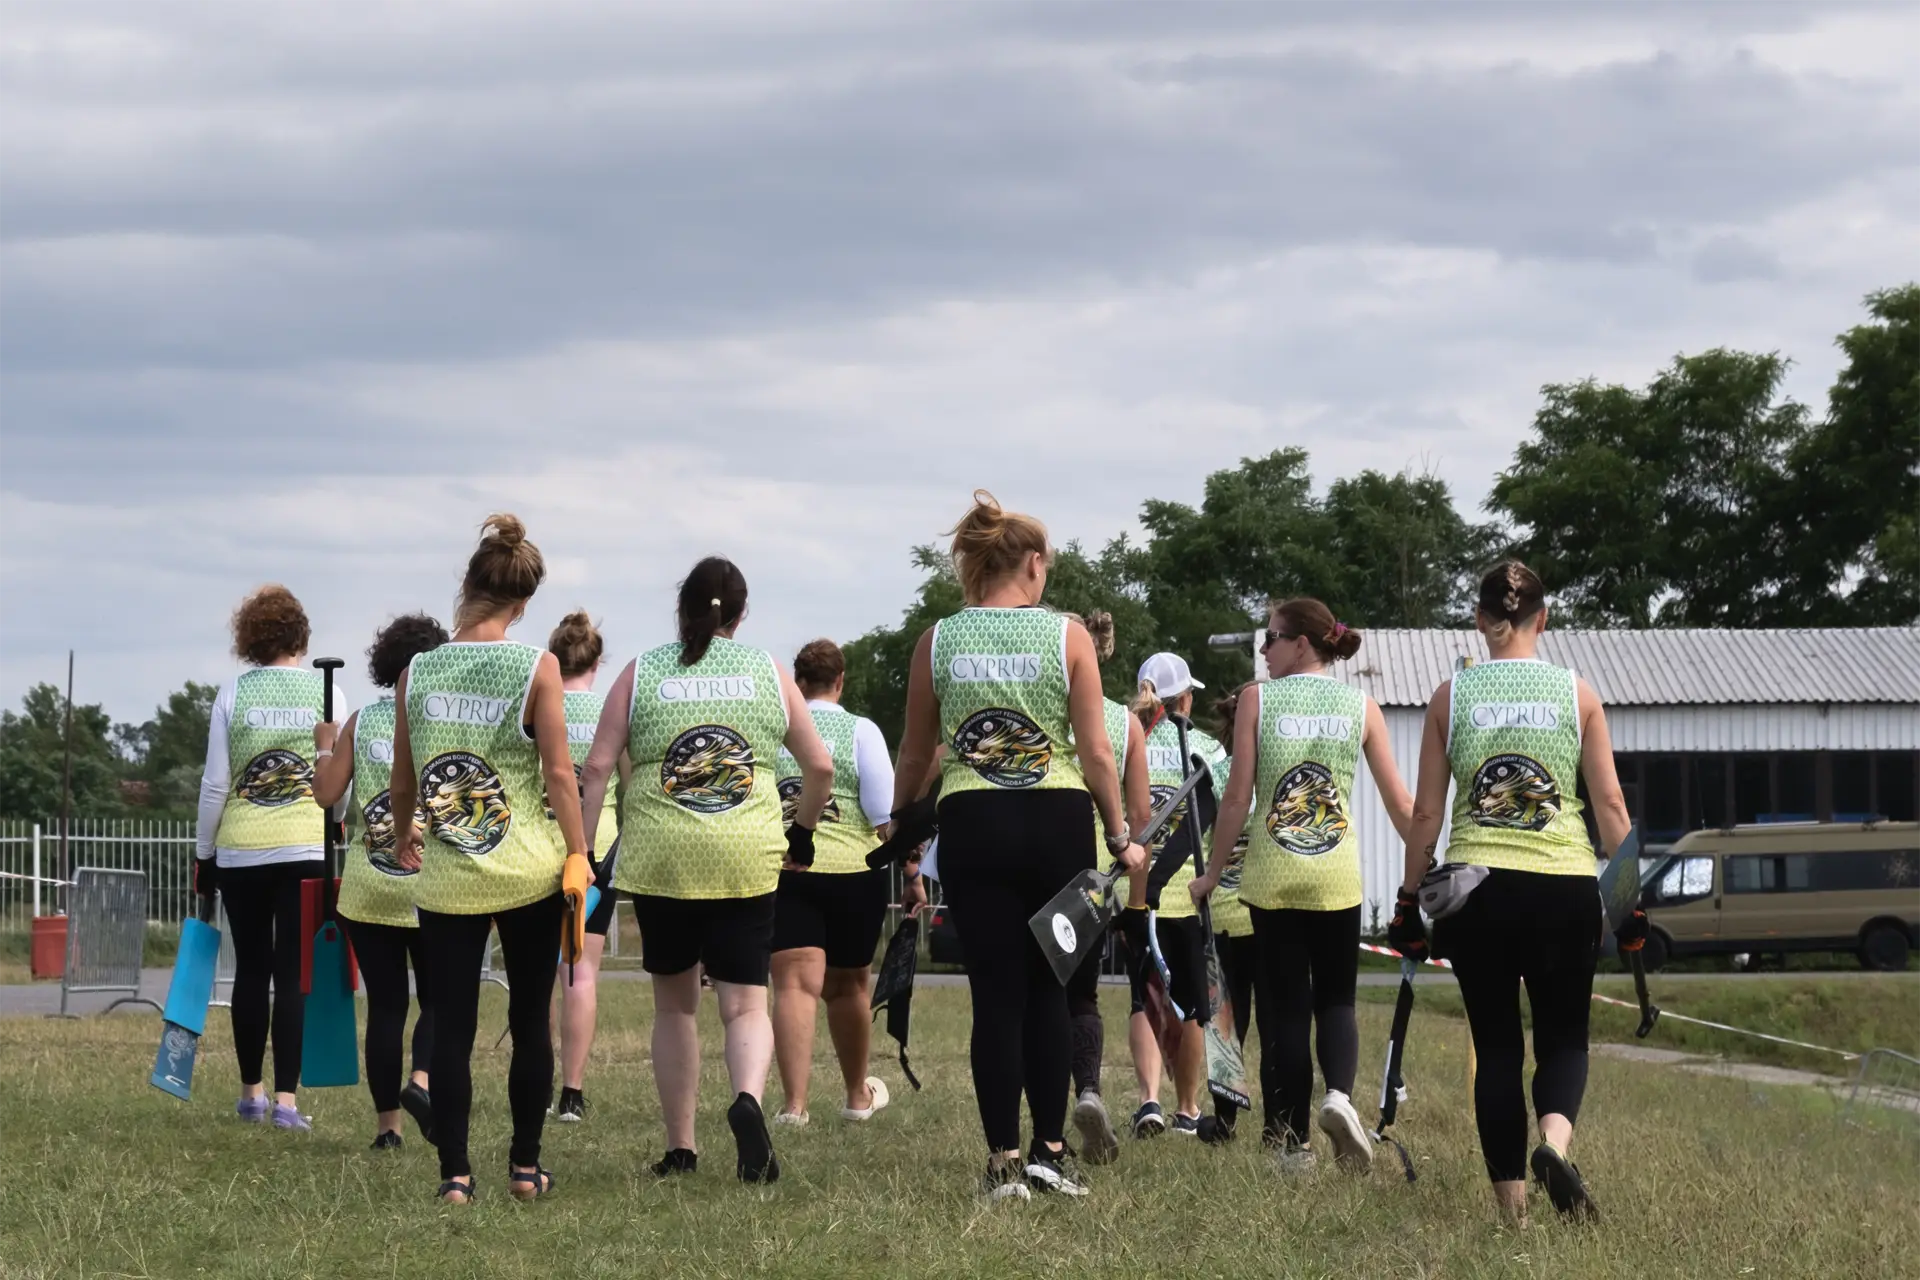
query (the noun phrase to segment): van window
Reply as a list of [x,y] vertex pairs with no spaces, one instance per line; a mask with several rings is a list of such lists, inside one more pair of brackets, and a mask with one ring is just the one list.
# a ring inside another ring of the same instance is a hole
[[1909,888],[1920,888],[1920,851],[1897,851],[1850,851],[1827,854],[1812,860],[1813,888],[1822,891],[1852,891]]
[[1654,904],[1665,907],[1675,906],[1706,897],[1712,892],[1714,858],[1706,856],[1688,856],[1674,859],[1655,885],[1653,894]]
[[1726,876],[1726,893],[1731,894],[1757,893],[1773,891],[1778,882],[1776,859],[1774,855],[1731,855],[1725,858]]

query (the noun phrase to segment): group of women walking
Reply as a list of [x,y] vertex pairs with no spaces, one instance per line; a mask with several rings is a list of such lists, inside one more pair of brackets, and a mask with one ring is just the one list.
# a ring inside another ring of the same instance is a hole
[[[223,895],[239,963],[232,1009],[245,1119],[298,1129],[300,882],[323,874],[316,805],[344,809],[350,831],[338,900],[367,986],[366,1070],[380,1148],[399,1147],[403,1113],[438,1150],[443,1200],[462,1204],[477,1194],[469,1154],[471,1063],[484,955],[496,931],[510,994],[508,1193],[534,1200],[555,1185],[541,1161],[545,1119],[581,1120],[600,948],[618,892],[630,898],[655,999],[651,1054],[665,1131],[660,1177],[695,1172],[701,989],[713,986],[722,1019],[737,1177],[762,1184],[779,1178],[773,1130],[808,1125],[816,1009],[825,1002],[849,1122],[867,1122],[890,1103],[886,1083],[869,1072],[869,971],[888,906],[890,874],[866,865],[896,816],[937,786],[939,878],[960,939],[972,996],[971,1075],[988,1153],[982,1191],[993,1199],[1088,1192],[1065,1132],[1070,1113],[1086,1163],[1111,1162],[1121,1149],[1102,1096],[1097,955],[1062,985],[1028,929],[1029,918],[1077,875],[1110,860],[1129,880],[1118,922],[1134,971],[1129,1037],[1141,1098],[1131,1132],[1232,1139],[1236,1107],[1204,1117],[1208,952],[1221,962],[1240,1038],[1257,1022],[1263,1138],[1294,1171],[1327,1154],[1344,1169],[1365,1170],[1373,1144],[1351,1099],[1360,1051],[1355,1006],[1362,897],[1354,781],[1362,756],[1409,857],[1390,937],[1406,955],[1452,958],[1479,1055],[1475,1114],[1498,1205],[1520,1215],[1529,1167],[1562,1213],[1593,1212],[1569,1146],[1585,1083],[1588,998],[1603,927],[1578,785],[1583,777],[1609,854],[1628,830],[1600,703],[1584,681],[1533,656],[1547,613],[1539,579],[1509,562],[1483,582],[1477,619],[1492,655],[1434,691],[1414,794],[1401,782],[1378,705],[1330,671],[1363,640],[1315,599],[1276,601],[1267,623],[1264,680],[1217,704],[1224,742],[1191,721],[1201,684],[1178,654],[1154,654],[1129,683],[1127,705],[1105,695],[1100,664],[1114,649],[1110,617],[1065,615],[1042,606],[1052,552],[1044,526],[980,493],[953,533],[953,562],[967,604],[918,638],[897,762],[874,725],[840,707],[846,664],[831,641],[809,643],[788,669],[735,636],[749,610],[746,580],[729,560],[702,559],[678,588],[676,638],[628,661],[603,697],[592,690],[604,645],[586,614],[569,614],[543,650],[507,639],[546,574],[542,557],[514,516],[490,517],[464,576],[451,636],[424,614],[394,619],[369,648],[368,676],[390,694],[325,724],[304,613],[283,587],[256,592],[234,617],[236,652],[251,664],[215,701],[201,804],[200,889]],[[1428,937],[1413,895],[1437,858],[1449,787],[1454,794],[1447,862],[1486,870]],[[1190,801],[1146,848],[1134,836],[1194,767],[1214,774],[1219,810]],[[1518,983],[1531,1001],[1541,1142],[1528,1157]],[[1162,1044],[1144,1011],[1156,976],[1186,1023]],[[905,904],[923,903],[917,853],[905,866]],[[785,1102],[770,1118],[763,1097],[777,1059]],[[410,987],[421,1009],[402,1071]],[[274,1098],[262,1083],[267,1041],[274,1046]],[[1171,1117],[1159,1098],[1163,1072],[1174,1082]],[[557,1029],[562,1089],[553,1104]]]

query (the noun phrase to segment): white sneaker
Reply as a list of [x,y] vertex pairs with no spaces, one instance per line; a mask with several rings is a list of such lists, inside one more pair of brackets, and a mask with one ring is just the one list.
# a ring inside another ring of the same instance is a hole
[[875,1114],[889,1104],[890,1094],[887,1086],[880,1078],[871,1076],[864,1081],[870,1092],[870,1104],[868,1108],[858,1109],[843,1106],[841,1113],[843,1119],[854,1121],[867,1121],[872,1119]]
[[1372,1143],[1347,1095],[1341,1092],[1329,1090],[1325,1096],[1318,1114],[1318,1127],[1331,1140],[1336,1161],[1342,1169],[1356,1173],[1369,1171],[1372,1160]]
[[810,1123],[809,1113],[803,1111],[797,1113],[780,1111],[772,1119],[771,1124],[778,1127],[804,1128]]

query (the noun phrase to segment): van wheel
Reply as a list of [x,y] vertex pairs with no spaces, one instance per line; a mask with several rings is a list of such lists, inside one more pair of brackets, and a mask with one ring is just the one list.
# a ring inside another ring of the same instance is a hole
[[1859,953],[1862,966],[1868,970],[1887,971],[1900,971],[1907,967],[1910,948],[1904,930],[1895,925],[1882,923],[1872,926],[1864,934]]
[[1659,928],[1654,928],[1649,931],[1641,952],[1643,968],[1649,972],[1655,972],[1663,968],[1670,957],[1671,949],[1668,940]]

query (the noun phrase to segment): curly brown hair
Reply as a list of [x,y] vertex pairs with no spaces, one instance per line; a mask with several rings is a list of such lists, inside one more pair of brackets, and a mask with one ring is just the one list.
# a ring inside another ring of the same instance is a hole
[[396,617],[383,627],[366,653],[370,680],[378,688],[393,688],[414,657],[421,653],[430,651],[448,642],[448,633],[436,619],[423,612]]
[[282,584],[269,584],[261,587],[243,600],[232,615],[231,626],[234,639],[233,651],[241,660],[263,667],[285,657],[298,657],[307,651],[311,633],[308,617],[298,599]]

